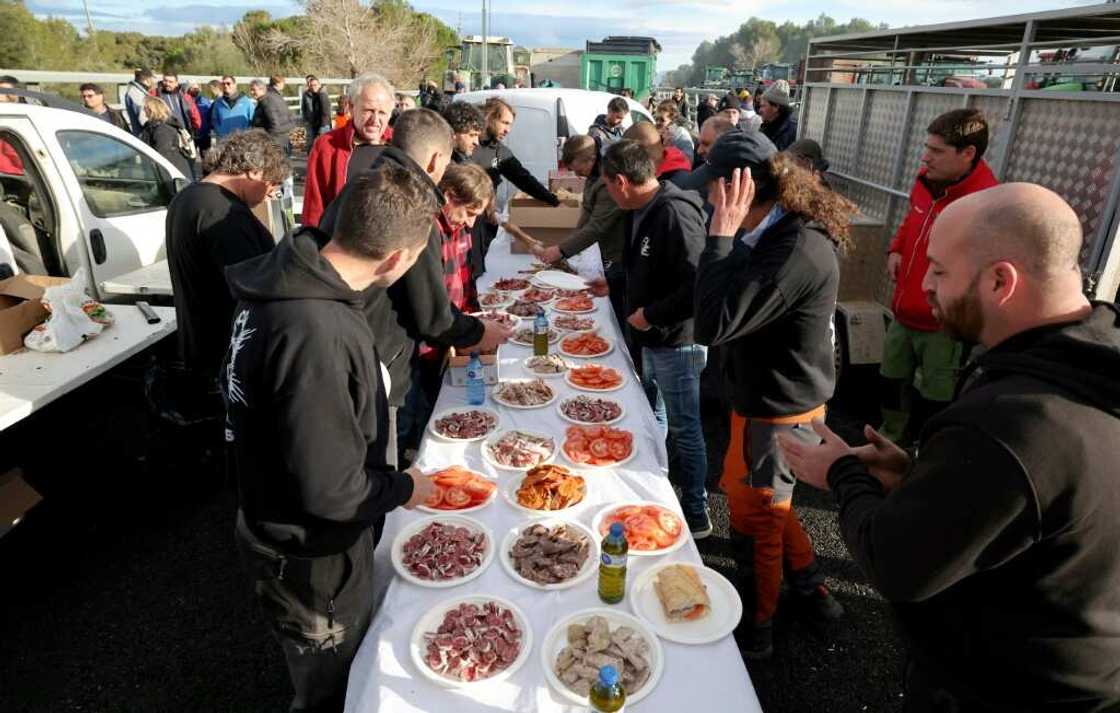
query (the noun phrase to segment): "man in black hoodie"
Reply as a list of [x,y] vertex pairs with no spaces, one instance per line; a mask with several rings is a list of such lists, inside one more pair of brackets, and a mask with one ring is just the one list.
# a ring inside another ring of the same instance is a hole
[[1120,438],[1120,312],[1113,304],[1086,301],[1078,262],[1083,234],[1077,215],[1059,196],[1035,184],[1005,184],[958,200],[939,215],[928,242],[929,269],[922,284],[937,317],[954,338],[985,345],[988,350],[965,369],[954,402],[925,424],[915,460],[868,426],[864,428],[871,445],[851,449],[821,423],[813,425],[825,442],[815,448],[784,440],[782,446],[799,480],[832,491],[839,505],[841,530],[849,550],[877,589],[892,602],[911,653],[907,674],[907,711],[1120,711],[1120,490],[1117,486],[1116,446]]
[[[443,278],[442,237],[432,212],[428,248],[398,282],[388,289],[372,287],[365,309],[374,335],[392,380],[390,399],[393,421],[401,434],[416,432],[410,411],[400,411],[412,386],[417,342],[426,341],[436,346],[468,350],[491,351],[510,337],[510,330],[493,321],[483,321],[459,311],[449,301]],[[451,156],[451,129],[439,115],[429,109],[414,109],[400,115],[390,145],[377,158],[374,168],[390,163],[410,172],[426,185],[439,207],[445,201],[438,187]],[[329,206],[320,223],[322,231],[330,235],[335,228],[343,195]],[[395,462],[398,448],[391,450],[391,462]],[[400,443],[405,447],[416,447],[416,443]]]
[[349,667],[372,617],[373,555],[387,511],[420,504],[431,491],[430,480],[414,469],[400,473],[386,463],[386,448],[393,436],[388,426],[388,389],[377,342],[362,310],[368,288],[386,288],[402,276],[425,250],[435,199],[418,175],[389,164],[349,182],[333,237],[308,227],[288,236],[270,253],[228,268],[226,275],[237,304],[223,381],[227,410],[227,434],[239,495],[236,540],[253,579],[258,601],[284,652],[295,692],[291,711],[342,711]]
[[706,348],[694,342],[692,311],[696,265],[704,244],[705,224],[702,202],[696,193],[683,191],[668,181],[657,181],[654,162],[644,147],[636,141],[624,139],[608,148],[601,161],[602,179],[615,205],[628,212],[625,220],[623,262],[626,286],[625,309],[634,347],[640,348],[643,385],[673,451],[674,475],[682,490],[681,505],[694,539],[706,538],[711,532],[705,487],[706,457],[699,412],[699,377],[706,360]]

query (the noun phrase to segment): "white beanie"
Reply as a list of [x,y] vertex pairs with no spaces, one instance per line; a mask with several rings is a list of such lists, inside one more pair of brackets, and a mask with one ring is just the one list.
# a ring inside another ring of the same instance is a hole
[[773,104],[788,107],[790,106],[790,87],[787,81],[779,79],[773,82],[763,93],[762,98]]

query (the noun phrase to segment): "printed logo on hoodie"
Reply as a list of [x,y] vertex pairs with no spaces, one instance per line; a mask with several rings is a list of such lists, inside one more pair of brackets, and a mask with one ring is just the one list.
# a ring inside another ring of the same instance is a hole
[[[228,403],[248,406],[240,380],[236,372],[236,364],[238,355],[255,332],[256,328],[248,328],[249,310],[244,308],[235,318],[233,323],[229,351],[229,359],[226,368],[226,377],[225,394]],[[235,436],[227,415],[225,438],[226,442],[234,442]]]
[[640,249],[640,255],[643,257],[650,257],[650,240],[649,236],[643,237]]

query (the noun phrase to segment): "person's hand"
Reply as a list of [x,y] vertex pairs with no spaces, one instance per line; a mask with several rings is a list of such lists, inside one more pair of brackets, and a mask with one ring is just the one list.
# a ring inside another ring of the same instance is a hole
[[548,264],[553,264],[558,262],[563,258],[559,246],[545,246],[541,245],[533,248],[534,256],[541,262]]
[[646,319],[644,315],[644,308],[637,308],[627,319],[627,321],[631,326],[640,331],[647,331],[653,327]]
[[887,270],[892,281],[897,281],[900,266],[902,258],[901,254],[896,252],[892,252],[888,254],[887,266]]
[[911,460],[907,452],[882,435],[869,425],[865,425],[864,434],[869,443],[851,450],[867,468],[880,482],[888,493],[899,485],[911,465]]
[[478,351],[481,353],[490,353],[497,349],[499,345],[503,344],[512,336],[513,330],[493,320],[481,320],[484,327],[484,332],[482,337],[477,344],[467,349],[466,352]]
[[407,509],[413,509],[417,506],[425,502],[430,497],[434,490],[434,484],[431,478],[423,473],[418,469],[414,467],[410,467],[404,472],[411,477],[413,484],[413,491],[412,495],[403,507]]
[[810,445],[789,434],[780,434],[777,440],[791,470],[797,479],[821,490],[829,490],[827,476],[832,464],[841,457],[852,454],[853,450],[820,420],[814,420],[811,427],[824,440],[819,445]]
[[755,193],[755,186],[749,170],[734,169],[730,182],[720,178],[708,199],[714,208],[709,230],[709,236],[726,237],[733,237],[738,231],[749,212]]
[[595,297],[603,297],[609,295],[609,290],[607,281],[605,277],[597,277],[587,281],[587,287]]

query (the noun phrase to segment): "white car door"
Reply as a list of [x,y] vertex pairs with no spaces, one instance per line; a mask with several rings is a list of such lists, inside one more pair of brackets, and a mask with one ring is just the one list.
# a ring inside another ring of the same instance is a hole
[[[91,286],[99,285],[106,280],[151,264],[165,258],[165,228],[166,210],[175,192],[174,179],[178,174],[155,158],[107,128],[105,132],[83,129],[58,129],[53,136],[63,168],[64,179],[84,231],[84,239],[76,242],[76,249],[88,250],[88,263],[92,268]],[[67,265],[77,265],[81,262],[66,254]]]

